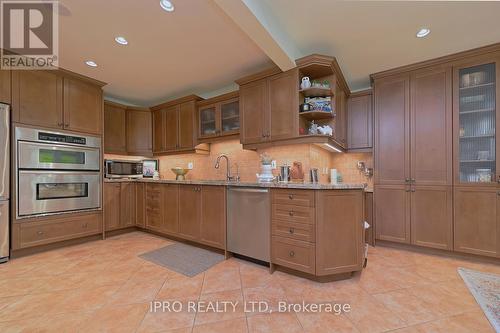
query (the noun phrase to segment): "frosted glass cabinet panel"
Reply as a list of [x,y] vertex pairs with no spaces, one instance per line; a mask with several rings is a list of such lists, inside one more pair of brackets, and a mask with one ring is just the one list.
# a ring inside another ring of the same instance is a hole
[[458,138],[459,177],[460,183],[491,183],[496,182],[496,149],[496,84],[496,68],[497,64],[493,62],[471,67],[466,67],[458,69],[458,117],[459,121]]

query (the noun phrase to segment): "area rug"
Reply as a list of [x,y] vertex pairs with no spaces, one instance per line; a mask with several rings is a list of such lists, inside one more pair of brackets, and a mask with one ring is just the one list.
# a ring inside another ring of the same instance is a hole
[[482,309],[496,332],[500,332],[500,275],[480,272],[463,268],[458,268],[458,271],[468,288],[471,292]]
[[207,250],[181,243],[176,243],[139,255],[139,257],[187,276],[192,277],[206,270],[224,260],[224,255]]

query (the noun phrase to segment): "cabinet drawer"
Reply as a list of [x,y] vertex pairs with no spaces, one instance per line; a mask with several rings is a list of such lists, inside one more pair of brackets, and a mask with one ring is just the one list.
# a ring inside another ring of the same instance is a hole
[[297,223],[314,224],[314,208],[309,207],[289,205],[279,204],[272,204],[272,220],[281,220],[289,222]]
[[272,225],[272,233],[274,236],[278,236],[310,242],[315,242],[315,230],[314,225],[310,224],[296,223],[287,222],[279,220],[273,220]]
[[23,248],[52,243],[65,240],[97,234],[102,231],[101,218],[101,214],[86,215],[72,217],[58,218],[53,220],[32,222],[22,222],[18,224],[19,236],[19,248]]
[[302,206],[309,207],[314,207],[314,192],[313,190],[277,189],[272,189],[272,202],[276,204],[282,204]]
[[277,236],[272,236],[272,262],[279,265],[300,271],[313,274],[315,273],[315,245],[307,242],[299,241]]

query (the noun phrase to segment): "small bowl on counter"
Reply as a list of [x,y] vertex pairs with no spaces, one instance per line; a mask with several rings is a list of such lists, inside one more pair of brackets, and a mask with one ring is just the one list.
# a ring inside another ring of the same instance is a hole
[[179,167],[174,167],[176,168],[171,168],[172,172],[176,175],[176,180],[185,180],[185,176],[189,171],[190,169],[183,168]]

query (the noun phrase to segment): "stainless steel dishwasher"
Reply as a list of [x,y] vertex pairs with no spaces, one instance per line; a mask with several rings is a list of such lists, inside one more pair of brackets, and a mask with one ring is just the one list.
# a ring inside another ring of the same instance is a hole
[[270,262],[270,222],[271,218],[269,189],[233,186],[228,188],[227,197],[227,251],[263,261]]

